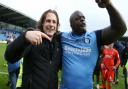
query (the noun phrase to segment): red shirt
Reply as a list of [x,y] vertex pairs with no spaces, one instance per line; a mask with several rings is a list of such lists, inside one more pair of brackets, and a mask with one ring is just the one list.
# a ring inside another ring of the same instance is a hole
[[[114,66],[118,67],[120,63],[120,58],[117,50],[113,48],[109,49],[105,48],[103,51],[103,63],[107,69],[108,67],[109,70],[113,70],[113,68]],[[116,64],[114,65],[114,61],[116,61]]]

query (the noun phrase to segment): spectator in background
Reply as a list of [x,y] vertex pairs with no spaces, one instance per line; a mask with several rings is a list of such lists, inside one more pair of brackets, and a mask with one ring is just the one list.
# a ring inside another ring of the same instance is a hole
[[8,63],[8,69],[9,79],[10,85],[10,89],[16,89],[16,84],[19,72],[20,68],[20,61],[13,63],[8,62],[7,65]]
[[20,68],[19,74],[17,79],[16,88],[17,89],[22,89],[22,80],[23,68],[23,59],[21,59]]
[[123,69],[124,79],[125,85],[125,89],[128,89],[128,42],[126,40],[124,51],[123,49],[122,56],[122,60],[123,58],[121,65]]
[[[20,60],[14,63],[7,62],[8,68],[8,74],[9,76],[8,85],[10,85],[10,89],[16,89],[16,84],[19,73],[20,67]],[[12,43],[14,39],[12,35],[7,41],[7,45],[11,44]]]
[[[116,41],[114,44],[114,48],[118,51],[121,63],[122,63],[123,57],[122,59],[122,54],[123,50],[125,47],[123,45],[120,41]],[[118,66],[115,71],[115,79],[114,80],[116,85],[119,81],[118,76],[118,74],[119,66]],[[115,62],[116,64],[116,59]]]

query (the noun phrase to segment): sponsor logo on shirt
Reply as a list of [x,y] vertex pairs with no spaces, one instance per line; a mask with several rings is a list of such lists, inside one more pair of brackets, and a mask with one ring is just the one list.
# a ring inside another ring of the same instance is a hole
[[91,54],[91,48],[75,48],[67,46],[64,46],[64,51],[69,54],[74,54],[86,56],[90,56]]

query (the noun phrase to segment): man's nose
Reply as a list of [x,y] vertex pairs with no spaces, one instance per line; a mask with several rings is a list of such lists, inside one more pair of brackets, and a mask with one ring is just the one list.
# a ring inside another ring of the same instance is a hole
[[50,24],[52,26],[55,24],[51,21]]
[[81,18],[80,21],[83,22],[86,20],[83,18]]

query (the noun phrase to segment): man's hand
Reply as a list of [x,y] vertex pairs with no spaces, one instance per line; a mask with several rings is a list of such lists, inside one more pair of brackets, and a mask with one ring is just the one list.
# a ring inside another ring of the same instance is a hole
[[110,0],[95,0],[99,7],[101,8],[105,8],[111,3]]
[[43,38],[47,39],[51,41],[51,39],[44,33],[40,31],[27,31],[25,35],[25,37],[30,43],[34,45],[38,45],[42,43],[42,38]]

